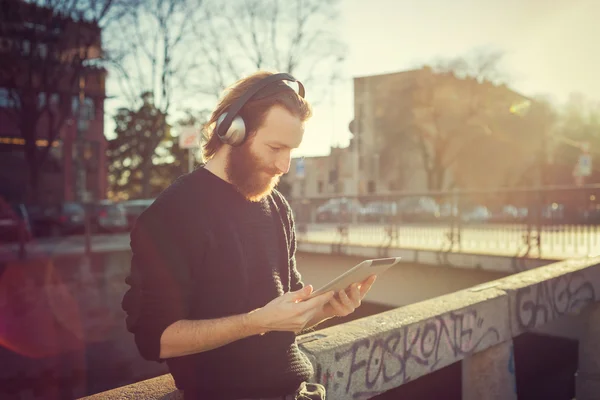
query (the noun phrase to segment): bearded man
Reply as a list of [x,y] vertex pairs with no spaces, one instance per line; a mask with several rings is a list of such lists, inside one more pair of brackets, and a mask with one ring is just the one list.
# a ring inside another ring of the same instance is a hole
[[[296,267],[296,242],[293,216],[288,202],[275,188],[279,178],[289,170],[292,149],[300,146],[304,132],[304,122],[312,115],[311,107],[304,98],[304,86],[289,74],[277,74],[261,71],[240,80],[226,90],[205,128],[207,138],[203,150],[204,166],[177,179],[139,217],[131,233],[131,272],[126,281],[130,288],[125,295],[122,305],[127,314],[127,329],[133,333],[140,355],[148,360],[166,362],[178,388],[182,390],[186,399],[325,399],[325,391],[322,385],[308,383],[314,371],[308,359],[297,346],[296,334],[329,318],[348,315],[356,309],[374,281],[374,277],[338,293],[331,292],[309,298],[314,288],[304,284]],[[287,82],[297,82],[299,89],[297,93]]]

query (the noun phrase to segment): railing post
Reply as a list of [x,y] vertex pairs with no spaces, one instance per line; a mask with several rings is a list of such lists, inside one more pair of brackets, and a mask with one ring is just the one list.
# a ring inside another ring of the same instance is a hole
[[596,302],[591,304],[583,314],[586,319],[583,332],[579,342],[578,370],[576,376],[576,400],[595,400],[600,399],[600,303]]
[[18,258],[23,261],[26,257],[26,247],[27,235],[26,231],[25,222],[19,224],[18,233],[19,248],[18,249]]
[[462,400],[517,400],[514,356],[513,341],[510,340],[505,342],[495,345],[481,352],[475,353],[462,360]]

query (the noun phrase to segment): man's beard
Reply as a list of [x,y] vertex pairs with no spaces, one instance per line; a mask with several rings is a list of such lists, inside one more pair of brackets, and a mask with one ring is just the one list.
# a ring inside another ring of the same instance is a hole
[[246,199],[255,202],[259,201],[271,193],[274,187],[279,183],[280,176],[277,170],[264,166],[260,159],[251,151],[251,140],[238,147],[232,147],[228,159],[225,171],[230,182]]

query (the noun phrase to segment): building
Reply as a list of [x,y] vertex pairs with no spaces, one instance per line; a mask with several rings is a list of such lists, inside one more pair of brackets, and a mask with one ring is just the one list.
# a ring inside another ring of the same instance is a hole
[[349,150],[355,154],[358,194],[393,192],[397,191],[420,192],[432,190],[445,190],[455,187],[469,188],[500,187],[521,177],[531,166],[532,156],[539,146],[540,127],[535,125],[535,121],[519,112],[518,106],[530,104],[528,99],[504,86],[469,78],[461,78],[452,73],[434,72],[431,68],[354,78],[354,120],[349,124],[353,136]]
[[282,180],[290,186],[290,198],[304,200],[319,197],[332,197],[382,195],[398,192],[408,192],[416,194],[435,191],[447,191],[453,188],[483,190],[532,185],[540,181],[540,155],[544,150],[549,120],[539,112],[537,103],[503,85],[496,85],[485,80],[458,76],[453,73],[435,72],[430,68],[354,78],[354,118],[349,127],[353,135],[347,148],[332,148],[330,155],[293,160],[290,171]]
[[92,65],[101,56],[101,31],[97,24],[75,19],[70,16],[56,14],[53,10],[18,0],[3,1],[0,19],[0,138],[0,195],[12,202],[55,203],[65,201],[84,201],[105,198],[107,187],[106,142],[103,123],[106,70]]
[[349,148],[332,147],[329,155],[325,156],[303,157],[292,159],[289,173],[283,176],[282,181],[288,184],[290,188],[290,197],[295,199],[306,198],[314,198],[332,196],[343,196],[354,195],[356,192],[356,183],[353,166],[354,162],[353,155]]

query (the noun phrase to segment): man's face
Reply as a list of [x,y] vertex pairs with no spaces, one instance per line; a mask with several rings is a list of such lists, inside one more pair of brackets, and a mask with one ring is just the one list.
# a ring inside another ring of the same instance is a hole
[[274,106],[268,111],[263,124],[252,137],[241,146],[231,148],[226,168],[226,172],[229,180],[241,194],[251,201],[259,201],[270,193],[277,184],[281,176],[289,171],[292,149],[297,148],[302,141],[304,130],[304,125],[300,119],[289,112],[284,107]]

